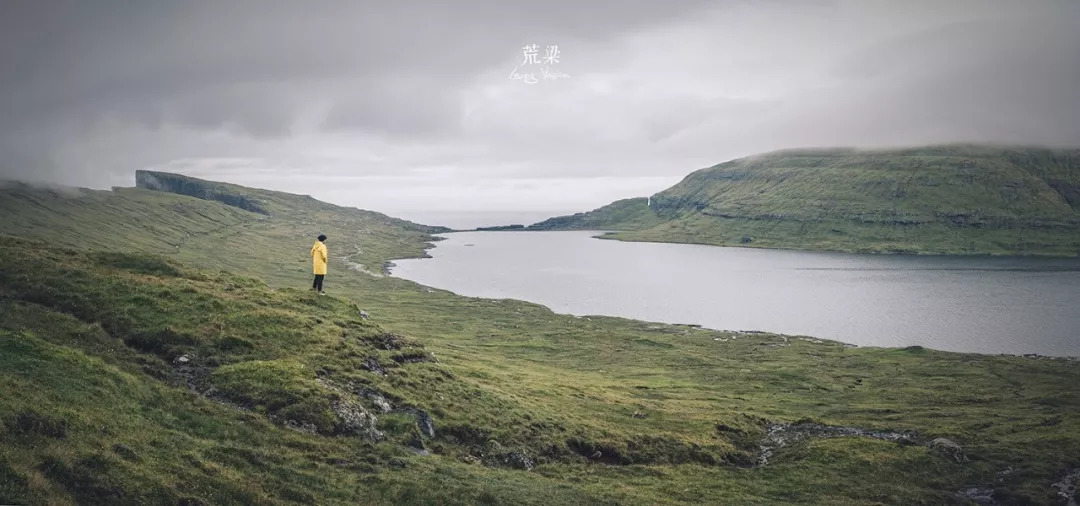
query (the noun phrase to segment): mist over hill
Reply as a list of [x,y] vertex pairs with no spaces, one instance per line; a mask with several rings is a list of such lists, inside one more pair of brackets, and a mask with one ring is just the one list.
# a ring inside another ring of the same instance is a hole
[[619,231],[607,237],[628,240],[868,252],[967,254],[1028,254],[1074,256],[1080,253],[1080,150],[962,145],[883,150],[839,149],[804,149],[777,151],[733,160],[693,172],[676,185],[649,197],[621,200],[589,212],[552,218],[527,227],[534,230],[595,229]]

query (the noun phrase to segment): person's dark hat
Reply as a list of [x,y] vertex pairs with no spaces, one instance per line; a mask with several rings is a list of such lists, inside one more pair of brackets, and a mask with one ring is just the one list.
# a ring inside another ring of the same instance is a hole
[[317,239],[320,241],[324,241],[328,238],[324,235],[319,235]]

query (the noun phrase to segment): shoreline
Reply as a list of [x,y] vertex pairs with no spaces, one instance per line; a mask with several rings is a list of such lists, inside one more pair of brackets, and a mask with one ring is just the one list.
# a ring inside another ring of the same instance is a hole
[[[682,327],[686,328],[685,334],[689,334],[694,329],[738,335],[742,334],[781,337],[785,339],[798,339],[823,343],[834,343],[849,348],[891,350],[923,349],[935,352],[985,356],[1000,356],[1080,362],[1080,355],[1048,355],[1040,353],[1002,353],[946,350],[919,345],[899,346],[865,346],[833,339],[803,334],[791,334],[764,330],[724,329],[697,324],[644,320],[639,318],[616,315],[596,314],[577,314],[569,312],[559,312],[540,302],[511,297],[496,298],[466,295],[446,288],[428,285],[396,275],[392,272],[392,268],[397,266],[394,260],[424,260],[433,258],[428,252],[439,245],[429,242],[424,249],[424,256],[395,258],[385,262],[383,268],[385,275],[414,284],[426,290],[437,290],[449,293],[454,297],[492,302],[510,301],[539,306],[557,315],[567,316],[579,319],[602,318],[621,319],[659,329]],[[581,230],[559,230],[574,232],[597,232]],[[647,241],[624,241],[628,242],[649,242]],[[803,250],[781,250],[785,251],[805,251]],[[1027,259],[1031,257],[1017,257]],[[846,253],[854,255],[859,253]]]

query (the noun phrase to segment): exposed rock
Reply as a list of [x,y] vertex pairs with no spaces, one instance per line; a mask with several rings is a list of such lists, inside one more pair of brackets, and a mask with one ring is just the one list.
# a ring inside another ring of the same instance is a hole
[[944,438],[936,438],[929,443],[928,445],[931,450],[942,454],[959,463],[966,462],[970,459],[965,455],[961,446],[951,440]]
[[993,488],[971,487],[961,490],[957,492],[957,496],[961,498],[978,504],[993,505],[997,503],[993,497]]
[[387,373],[384,367],[382,367],[378,360],[374,357],[366,358],[361,366],[364,369],[377,374],[385,376]]
[[483,464],[493,467],[505,467],[529,471],[535,466],[535,461],[525,452],[518,450],[506,450],[497,440],[490,440],[484,445],[483,460]]
[[175,174],[142,170],[136,170],[136,187],[146,189],[181,194],[205,200],[217,201],[227,205],[237,207],[252,212],[268,216],[269,214],[262,206],[262,202],[250,197],[232,192],[230,188],[222,184]]
[[385,261],[382,266],[382,271],[384,275],[390,275],[392,271],[393,267],[396,267],[396,264],[391,261]]
[[418,411],[417,414],[417,422],[423,434],[429,437],[435,437],[435,430],[433,420],[426,412]]
[[377,441],[384,438],[384,434],[376,428],[377,424],[377,418],[365,410],[362,405],[354,401],[337,401],[332,404],[332,410],[339,419],[337,430],[339,434],[363,437],[372,441]]
[[1056,482],[1051,485],[1063,499],[1068,506],[1078,506],[1078,492],[1077,487],[1080,482],[1080,468],[1075,468],[1063,476],[1062,479]]
[[184,354],[179,356],[174,359],[174,363],[181,365],[189,364],[192,360],[190,355]]
[[363,338],[367,341],[384,350],[401,350],[406,344],[406,340],[404,337],[397,334],[386,332],[384,332],[377,335]]
[[841,426],[831,426],[809,422],[792,424],[767,424],[766,429],[766,437],[760,446],[757,462],[759,466],[767,465],[776,450],[795,442],[805,439],[814,438],[859,437],[866,437],[904,444],[914,444],[916,436],[912,433],[881,431]]
[[367,388],[363,388],[357,393],[366,398],[372,402],[378,410],[384,413],[388,413],[392,411],[392,406],[388,400],[379,392],[375,390]]
[[523,452],[517,451],[511,451],[494,456],[494,459],[499,466],[528,471],[535,467],[535,461]]
[[435,430],[433,418],[426,412],[417,408],[412,407],[402,410],[411,413],[415,416],[417,425],[423,435],[431,438],[435,437]]

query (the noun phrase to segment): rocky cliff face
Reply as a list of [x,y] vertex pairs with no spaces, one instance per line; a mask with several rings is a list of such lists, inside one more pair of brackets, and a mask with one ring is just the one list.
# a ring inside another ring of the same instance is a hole
[[136,187],[146,189],[180,194],[206,200],[212,200],[253,212],[265,215],[270,215],[257,200],[246,196],[231,192],[227,189],[209,182],[174,174],[141,170],[136,170]]

